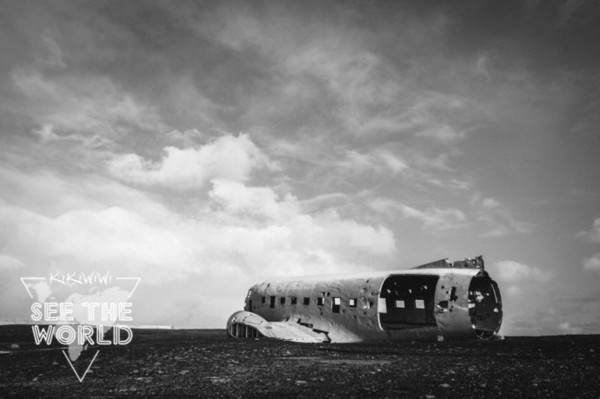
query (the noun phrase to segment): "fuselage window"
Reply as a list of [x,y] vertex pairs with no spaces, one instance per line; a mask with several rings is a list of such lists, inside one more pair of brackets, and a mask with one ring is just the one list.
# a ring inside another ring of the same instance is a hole
[[425,309],[425,301],[422,299],[415,299],[415,308],[418,309]]
[[264,303],[262,304],[266,303],[266,298],[267,297],[263,296],[261,298],[261,303]]
[[370,309],[371,305],[371,301],[368,300],[368,298],[363,298],[365,297],[361,298],[360,297],[361,303],[361,308],[366,309]]
[[274,296],[270,296],[270,308],[274,308],[275,307],[275,303],[276,297]]
[[386,298],[382,297],[378,298],[378,312],[381,313],[387,313],[387,307]]
[[351,308],[356,308],[357,306],[357,302],[356,298],[350,298],[349,301],[348,306]]
[[285,297],[281,297],[280,300],[281,305],[284,305],[285,303]]
[[310,303],[310,298],[308,297],[304,297],[303,301],[303,305],[309,305]]
[[324,306],[325,298],[323,297],[318,297],[317,300],[317,305],[320,306]]
[[291,298],[291,305],[296,305],[297,303],[297,297],[293,296]]
[[404,300],[396,300],[395,303],[395,307],[398,309],[403,309],[405,308],[405,304]]
[[337,297],[333,297],[332,306],[332,312],[335,313],[340,313],[341,303],[341,298]]

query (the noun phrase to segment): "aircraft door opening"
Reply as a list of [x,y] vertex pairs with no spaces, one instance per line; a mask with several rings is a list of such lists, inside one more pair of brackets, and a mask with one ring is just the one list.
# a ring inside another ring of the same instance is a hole
[[381,327],[385,330],[397,330],[406,329],[429,325],[436,326],[436,320],[434,314],[434,299],[436,287],[439,277],[434,275],[391,275],[383,282],[380,294],[379,303],[379,315]]

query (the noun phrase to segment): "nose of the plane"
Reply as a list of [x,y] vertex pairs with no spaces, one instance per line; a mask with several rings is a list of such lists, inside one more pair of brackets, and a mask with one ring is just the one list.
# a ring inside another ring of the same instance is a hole
[[499,289],[497,283],[491,279],[487,273],[482,273],[472,278],[469,288],[469,293],[468,297],[469,303],[469,314],[472,326],[480,338],[486,339],[492,337],[500,329],[503,314],[502,309],[502,303]]

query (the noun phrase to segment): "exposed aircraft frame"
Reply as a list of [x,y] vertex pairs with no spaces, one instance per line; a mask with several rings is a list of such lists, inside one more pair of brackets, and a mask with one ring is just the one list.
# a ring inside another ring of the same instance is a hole
[[503,314],[500,292],[498,286],[485,271],[483,257],[452,262],[445,259],[404,270],[366,273],[355,275],[324,276],[284,279],[273,279],[252,286],[246,296],[244,310],[234,313],[227,322],[227,333],[234,338],[261,336],[299,342],[325,342],[346,343],[388,339],[399,340],[435,340],[495,337],[500,328]]

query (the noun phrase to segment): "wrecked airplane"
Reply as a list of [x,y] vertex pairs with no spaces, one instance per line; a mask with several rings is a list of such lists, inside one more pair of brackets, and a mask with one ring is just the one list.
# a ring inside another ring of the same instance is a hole
[[502,303],[498,286],[485,271],[483,257],[452,262],[445,259],[404,270],[383,272],[374,272],[357,275],[323,276],[304,278],[274,279],[252,286],[246,296],[244,309],[233,314],[227,322],[227,334],[235,338],[266,337],[298,342],[321,342],[344,343],[391,339],[396,340],[437,340],[475,338],[487,339],[496,337],[502,322]]

